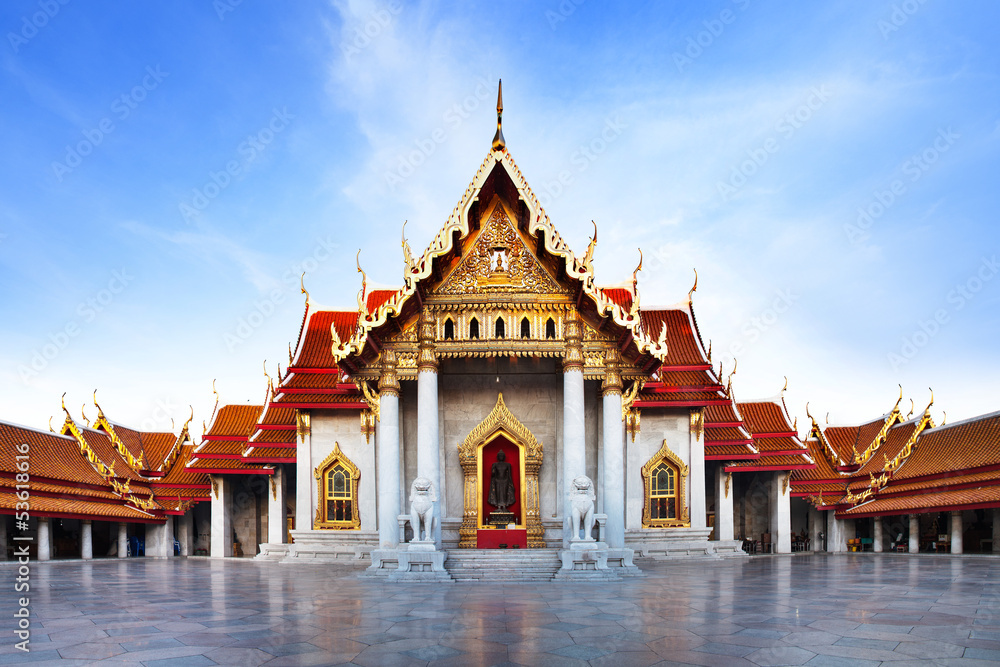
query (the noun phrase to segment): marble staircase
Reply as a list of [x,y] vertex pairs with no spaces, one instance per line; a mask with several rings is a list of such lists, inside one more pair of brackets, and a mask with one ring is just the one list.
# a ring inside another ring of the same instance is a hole
[[491,549],[487,550],[469,549],[451,549],[444,566],[455,581],[521,582],[526,581],[551,581],[562,564],[557,549],[523,549],[513,550]]

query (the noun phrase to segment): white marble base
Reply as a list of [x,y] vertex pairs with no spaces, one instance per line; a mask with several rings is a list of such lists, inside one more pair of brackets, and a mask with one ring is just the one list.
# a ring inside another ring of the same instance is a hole
[[427,544],[418,544],[416,549],[410,548],[412,542],[397,549],[376,549],[371,552],[371,565],[365,572],[363,576],[385,578],[389,581],[408,582],[453,582],[452,578],[443,565],[448,556],[447,552],[426,548]]
[[289,551],[283,562],[307,563],[356,562],[365,558],[378,546],[378,533],[374,531],[297,530],[290,533],[294,543],[286,545]]
[[658,560],[671,560],[683,558],[707,558],[716,559],[724,556],[737,557],[743,553],[738,540],[716,542],[708,540],[711,528],[671,528],[669,529],[645,529],[626,532],[626,546],[634,549],[637,555]]
[[259,545],[260,552],[254,558],[257,560],[266,560],[279,561],[288,557],[289,553],[289,544],[279,543],[263,543]]

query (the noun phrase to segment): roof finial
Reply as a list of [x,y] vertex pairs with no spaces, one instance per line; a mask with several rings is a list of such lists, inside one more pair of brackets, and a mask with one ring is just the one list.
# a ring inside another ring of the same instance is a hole
[[302,271],[300,278],[300,287],[301,293],[306,296],[306,303],[308,304],[310,296],[307,290],[304,285],[304,279],[305,271]]
[[784,381],[785,379],[784,385],[780,393],[784,393],[786,390],[787,392],[788,384],[788,380],[787,376],[784,376]]
[[368,312],[365,304],[365,300],[367,296],[367,278],[365,273],[360,266],[360,257],[361,249],[359,249],[356,258],[357,270],[362,276],[362,285],[357,297],[359,313],[366,314]]
[[633,293],[635,293],[637,289],[637,279],[638,273],[642,270],[643,262],[643,254],[641,248],[638,249],[640,256],[639,262],[633,273]]
[[694,283],[688,294],[688,298],[689,304],[692,300],[692,296],[697,289],[698,283],[698,276],[696,268],[694,269],[695,277]]
[[505,148],[505,141],[502,132],[502,112],[503,108],[502,99],[502,80],[499,80],[498,87],[497,114],[497,131],[492,143],[492,150],[497,151],[503,151]]
[[52,425],[53,416],[50,416],[49,421],[48,423],[50,432],[56,433]]

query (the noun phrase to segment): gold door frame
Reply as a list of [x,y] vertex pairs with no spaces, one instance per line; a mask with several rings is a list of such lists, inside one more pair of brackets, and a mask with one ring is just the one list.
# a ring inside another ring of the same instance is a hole
[[527,548],[545,548],[544,531],[540,520],[538,475],[543,459],[542,445],[533,435],[507,408],[500,393],[496,404],[490,413],[480,424],[476,426],[459,446],[459,460],[464,472],[464,512],[460,535],[459,548],[477,548],[477,532],[481,525],[482,497],[483,490],[480,475],[482,448],[501,435],[518,447],[521,464],[521,505],[523,517],[523,524],[527,531]]

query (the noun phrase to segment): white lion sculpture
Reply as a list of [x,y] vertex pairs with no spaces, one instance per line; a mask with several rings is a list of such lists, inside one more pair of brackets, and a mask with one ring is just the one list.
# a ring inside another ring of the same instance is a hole
[[433,509],[437,498],[433,483],[428,478],[418,477],[412,481],[409,498],[411,507],[411,526],[413,530],[413,542],[430,542],[434,540],[434,530],[436,520]]
[[[594,541],[592,534],[594,523],[594,510],[596,497],[592,480],[586,476],[582,475],[575,478],[572,482],[569,494],[571,510],[571,522],[572,536],[571,541]],[[581,528],[583,529],[583,538],[579,537]]]

